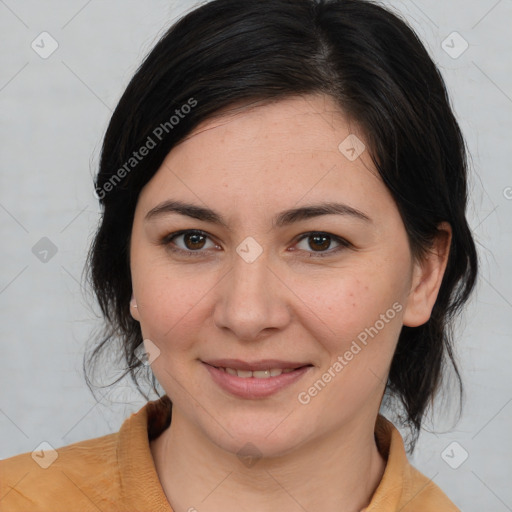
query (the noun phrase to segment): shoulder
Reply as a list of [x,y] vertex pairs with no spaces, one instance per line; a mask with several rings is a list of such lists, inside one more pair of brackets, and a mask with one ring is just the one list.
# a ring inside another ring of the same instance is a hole
[[403,495],[402,501],[403,505],[402,512],[460,512],[460,510],[447,496],[440,487],[411,465],[408,465],[405,472]]
[[144,510],[172,512],[160,484],[150,449],[150,440],[156,437],[169,425],[171,410],[169,397],[165,396],[158,400],[146,403],[141,409],[127,418],[118,432],[45,451],[25,453],[0,461],[0,511],[5,512],[82,512]]
[[[108,435],[75,443],[59,448],[23,453],[0,461],[0,507],[3,512],[36,511],[80,510],[85,511],[103,509],[102,505],[113,504],[120,482],[117,461],[117,449],[119,433],[108,434]],[[104,492],[108,485],[109,493]]]
[[458,508],[453,504],[442,490],[435,483],[420,472],[409,463],[401,435],[394,425],[380,414],[375,425],[375,436],[381,454],[386,461],[386,465],[382,479],[372,498],[370,505],[366,508],[364,512],[394,512],[399,510],[403,512],[461,512]]

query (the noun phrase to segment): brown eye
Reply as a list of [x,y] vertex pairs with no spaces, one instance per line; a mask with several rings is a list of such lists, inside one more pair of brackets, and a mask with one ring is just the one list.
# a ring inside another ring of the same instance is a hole
[[205,243],[206,238],[204,235],[195,233],[188,233],[183,235],[183,240],[185,245],[187,249],[194,250],[202,249]]
[[[193,230],[186,230],[178,232],[172,233],[164,237],[161,241],[161,243],[173,252],[185,255],[200,256],[205,256],[207,253],[206,249],[213,248],[218,248],[218,245],[212,242],[209,235],[201,231]],[[208,240],[211,245],[207,246]]]
[[[344,249],[352,246],[349,242],[337,236],[321,232],[312,232],[303,234],[299,240],[299,243],[306,242],[299,249],[310,253],[309,256],[314,257],[330,256]],[[330,248],[333,243],[338,244],[334,248]]]
[[309,238],[310,241],[309,244],[310,247],[315,250],[323,251],[328,249],[331,243],[331,238],[330,236],[322,235],[311,235]]

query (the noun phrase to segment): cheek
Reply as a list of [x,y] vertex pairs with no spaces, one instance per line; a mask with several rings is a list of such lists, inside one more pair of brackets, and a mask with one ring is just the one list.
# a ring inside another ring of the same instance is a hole
[[333,383],[321,399],[329,403],[344,404],[345,412],[354,410],[367,401],[379,401],[387,379],[387,374],[402,326],[402,312],[404,308],[404,281],[397,269],[388,267],[384,270],[376,265],[365,265],[364,269],[354,270],[354,276],[340,280],[329,287],[327,295],[314,294],[310,305],[329,327],[329,332],[322,342],[330,360],[324,362],[322,370],[326,380]]
[[137,299],[140,322],[143,337],[151,339],[163,351],[170,350],[174,352],[184,350],[188,347],[198,330],[204,328],[204,321],[198,317],[204,317],[204,308],[207,301],[208,294],[216,284],[214,272],[206,272],[196,273],[191,269],[181,269],[170,268],[168,262],[147,259],[139,265],[135,261],[132,267],[134,293]]
[[[303,390],[310,399],[317,400],[317,404],[340,404],[345,414],[350,415],[366,401],[379,401],[387,379],[387,374],[402,325],[402,316],[405,286],[398,269],[372,264],[351,268],[350,275],[337,279],[325,279],[322,287],[306,285],[311,291],[306,305],[314,314],[306,327],[321,345],[324,350],[320,372]],[[334,408],[330,413],[337,419],[341,411]],[[308,296],[304,288],[300,297]]]
[[[304,280],[301,285],[301,291],[298,295],[302,298],[307,308],[311,310],[311,321],[310,330],[315,331],[324,330],[325,334],[324,339],[327,344],[330,353],[343,349],[361,334],[376,324],[380,331],[393,331],[395,336],[400,327],[400,316],[399,312],[403,298],[403,283],[399,280],[393,281],[391,272],[385,273],[385,277],[381,274],[371,271],[371,265],[364,268],[352,269],[350,274],[337,279],[333,276],[325,279],[312,281]],[[394,303],[400,304],[393,308]],[[380,318],[384,314],[384,321]],[[385,322],[385,329],[381,325]],[[312,327],[316,323],[316,330]],[[388,329],[392,325],[394,329]]]

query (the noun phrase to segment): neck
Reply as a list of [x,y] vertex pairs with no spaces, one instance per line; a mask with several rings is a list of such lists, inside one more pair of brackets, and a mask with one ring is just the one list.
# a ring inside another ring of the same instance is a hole
[[253,465],[245,466],[235,454],[226,451],[214,444],[197,429],[192,428],[178,411],[174,410],[170,427],[150,444],[157,472],[168,500],[175,512],[183,512],[196,509],[202,512],[240,512],[257,510],[263,512],[279,510],[283,512],[303,510],[322,510],[326,512],[358,512],[367,506],[384,473],[385,462],[379,453],[374,439],[373,422],[367,419],[354,422],[279,457],[258,459]]

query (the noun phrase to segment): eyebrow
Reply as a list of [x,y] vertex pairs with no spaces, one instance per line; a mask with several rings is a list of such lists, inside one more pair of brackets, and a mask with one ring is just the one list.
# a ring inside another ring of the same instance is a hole
[[[372,221],[368,215],[350,206],[340,203],[329,202],[325,203],[310,205],[286,210],[277,214],[273,220],[275,226],[282,227],[297,222],[324,215],[343,215],[350,216],[371,223]],[[193,218],[199,220],[220,225],[229,230],[229,226],[220,214],[211,209],[180,201],[174,200],[167,200],[153,208],[146,214],[145,221],[149,221],[154,219],[163,215],[175,213]]]

